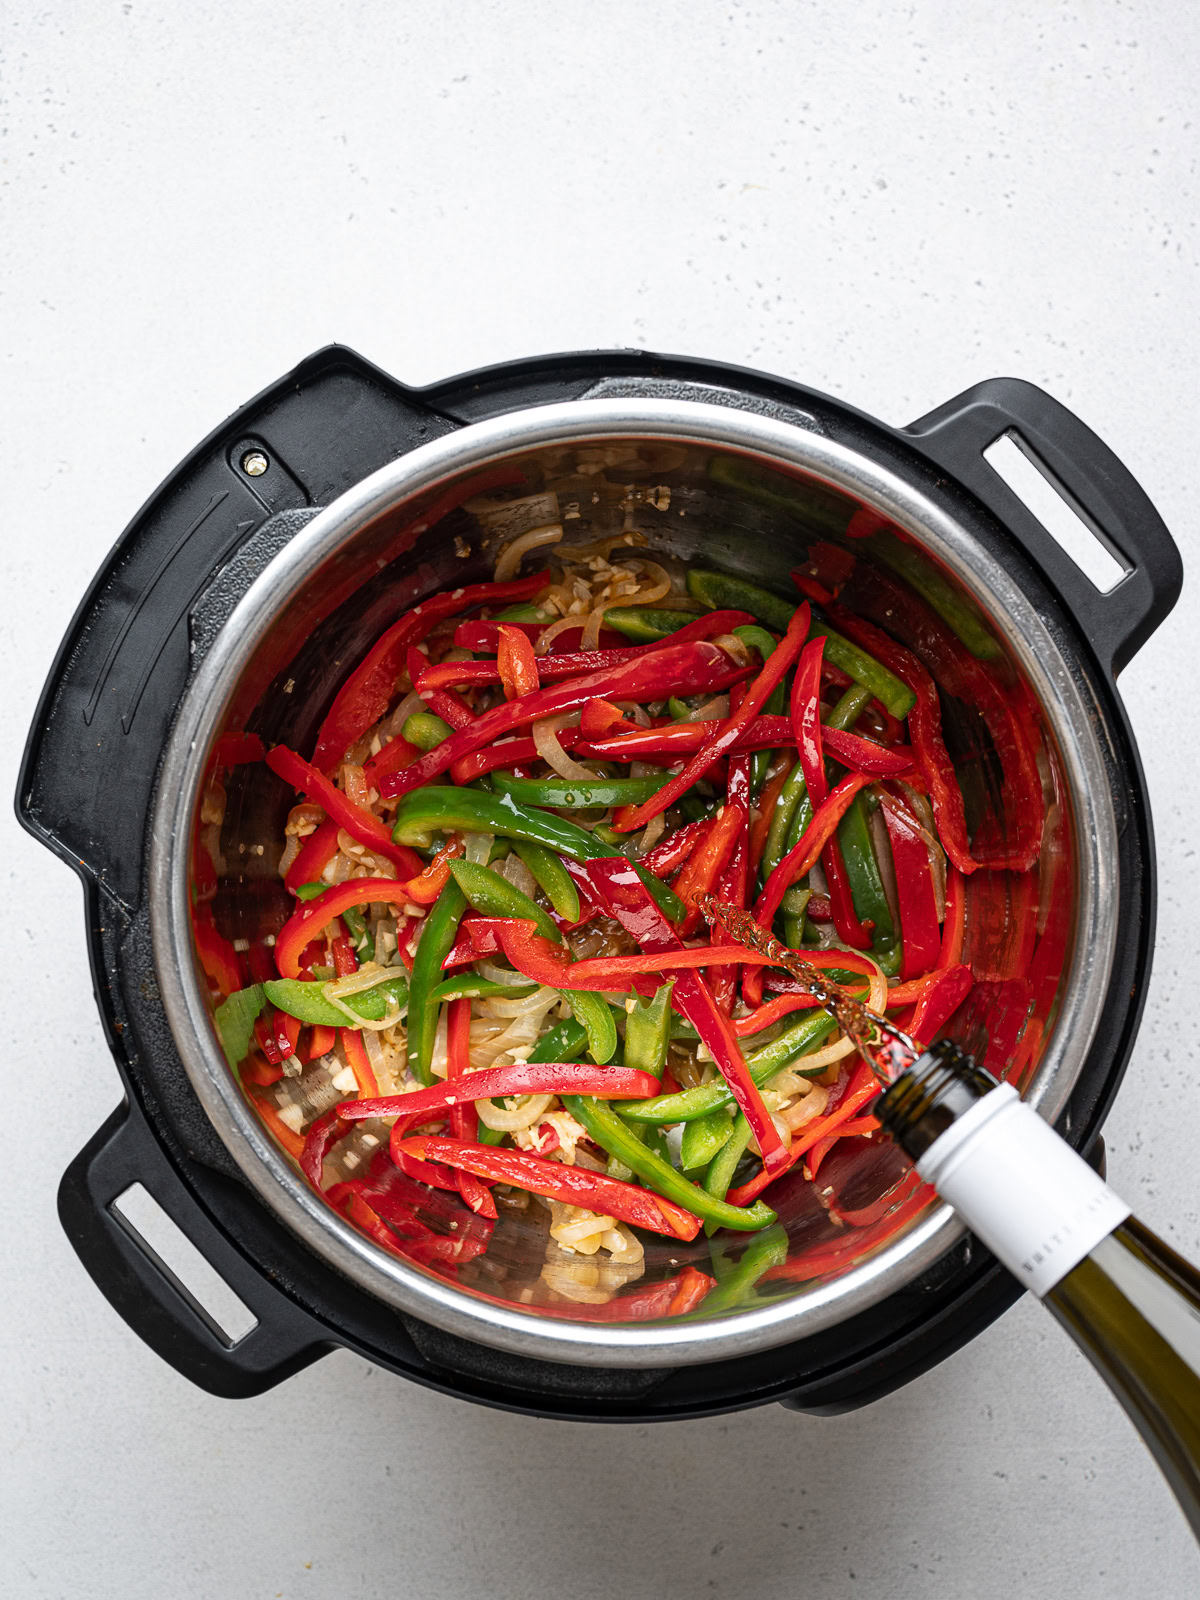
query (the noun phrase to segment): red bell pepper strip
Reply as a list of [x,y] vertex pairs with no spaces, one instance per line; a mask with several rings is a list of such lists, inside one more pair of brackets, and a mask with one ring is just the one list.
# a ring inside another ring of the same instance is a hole
[[443,970],[450,970],[456,967],[472,963],[481,958],[502,953],[497,930],[501,920],[468,914],[461,920],[455,942],[443,962]]
[[955,965],[937,971],[916,1004],[906,1030],[912,1037],[925,1044],[932,1042],[954,1013],[967,997],[975,983],[970,968],[962,965]]
[[598,696],[584,705],[581,712],[579,728],[583,738],[590,740],[602,738],[616,727],[625,728],[629,726],[623,713],[614,704]]
[[338,852],[338,834],[340,830],[338,822],[328,817],[303,843],[287,872],[284,880],[286,888],[294,894],[302,884],[319,881],[327,865]]
[[[804,775],[808,801],[814,813],[827,798],[828,788],[822,744],[823,732],[820,716],[820,684],[825,636],[819,635],[804,646],[794,677],[790,709],[800,765]],[[830,837],[822,853],[832,915],[839,938],[853,948],[868,949],[872,943],[870,931],[859,918],[856,912],[838,839],[835,832]]]
[[432,905],[443,891],[450,877],[450,861],[462,855],[464,846],[456,836],[450,840],[434,857],[419,875],[409,880],[405,886],[408,900],[418,905]]
[[[674,646],[696,640],[708,640],[731,632],[734,627],[752,620],[747,613],[730,611],[709,613],[683,626],[664,640],[641,645],[623,645],[608,649],[561,651],[535,657],[541,682],[609,670],[638,660],[666,645]],[[463,684],[479,685],[501,681],[498,661],[444,662],[432,667],[426,662],[418,680],[413,674],[414,686],[423,696],[428,689]],[[497,642],[490,649],[498,650],[499,628],[511,624],[478,624],[497,629]]]
[[972,873],[978,864],[972,854],[968,840],[962,794],[941,734],[941,712],[937,686],[924,665],[914,654],[870,622],[843,607],[827,604],[830,620],[845,635],[870,653],[905,683],[917,699],[907,718],[913,755],[924,780],[935,815],[939,837],[951,861],[962,873]]
[[778,1177],[795,1165],[809,1150],[878,1096],[881,1087],[871,1070],[864,1062],[860,1061],[845,1093],[833,1111],[806,1124],[797,1133],[781,1167],[773,1172],[765,1166],[761,1172],[745,1183],[729,1190],[727,1197],[728,1203],[741,1206],[750,1204]]
[[269,1063],[273,1065],[281,1065],[295,1055],[301,1026],[299,1020],[275,1008],[269,1022],[262,1016],[255,1020],[254,1031],[260,1045]]
[[[758,1007],[747,1016],[733,1020],[733,1030],[738,1037],[747,1037],[759,1032],[797,1010],[807,1009],[816,1005],[815,997],[806,989],[797,987]],[[803,955],[811,964],[823,970],[841,970],[862,971],[865,976],[870,976],[874,970],[866,960],[849,951],[835,950],[826,951],[805,949]]]
[[214,761],[217,766],[230,766],[253,763],[263,759],[266,752],[265,746],[259,734],[240,731],[233,731],[220,735],[214,749]]
[[351,879],[326,890],[319,896],[300,905],[276,936],[275,957],[281,977],[294,978],[300,976],[301,956],[308,942],[322,932],[332,920],[351,907],[378,902],[402,905],[408,900],[407,884],[396,880],[383,878]]
[[[743,754],[729,758],[725,811],[733,810],[737,816],[732,847],[724,864],[714,876],[713,883],[723,903],[744,910],[747,888],[747,848],[751,795],[752,762],[749,755]],[[737,972],[730,968],[718,968],[705,976],[718,1009],[728,1017],[732,1011],[737,990]],[[677,890],[686,901],[690,896],[694,899],[702,890],[687,883],[684,891]],[[681,883],[688,869],[680,877]]]
[[[447,1077],[452,1082],[469,1076],[469,1040],[471,1002],[468,998],[450,1002],[447,1015]],[[497,1208],[485,1184],[473,1174],[460,1169],[456,1174],[458,1189],[465,1204],[476,1214],[493,1219],[498,1217]],[[475,1142],[477,1137],[478,1121],[473,1102],[465,1103],[457,1101],[452,1089],[450,1112],[450,1131],[453,1138]]]
[[267,765],[280,777],[325,809],[329,818],[374,853],[392,862],[401,876],[407,878],[419,874],[424,864],[410,848],[394,844],[387,828],[372,812],[356,804],[312,765],[294,752],[281,745],[273,748],[266,756]]
[[683,695],[726,688],[745,676],[745,669],[737,666],[719,646],[701,641],[664,646],[611,671],[586,674],[568,682],[495,707],[478,718],[472,728],[459,731],[401,771],[383,776],[379,782],[380,793],[388,797],[404,794],[431,781],[461,759],[517,727],[555,713],[576,709],[598,695],[613,699],[650,700],[675,692]]
[[279,1115],[278,1107],[271,1096],[259,1093],[253,1088],[248,1091],[248,1097],[262,1119],[283,1149],[298,1161],[303,1151],[305,1140],[286,1124]]
[[945,909],[942,930],[942,941],[937,967],[942,969],[957,965],[961,957],[965,928],[965,879],[959,870],[953,866],[948,869],[945,896]]
[[[580,725],[587,757],[610,760],[680,760],[699,750],[712,735],[711,722],[681,722],[658,727],[594,734],[588,730],[586,708]],[[850,731],[822,726],[822,737],[826,752],[848,767],[876,777],[898,777],[912,770],[912,752],[907,746],[889,747]],[[790,719],[782,716],[759,716],[745,728],[732,748],[738,752],[791,746],[796,741]]]
[[717,726],[717,730],[676,776],[640,806],[621,806],[614,814],[612,826],[617,832],[634,831],[662,813],[709,771],[717,759],[733,748],[743,730],[748,727],[799,655],[808,633],[809,607],[805,602],[795,612],[780,644],[768,658],[757,675],[748,685],[737,711]]
[[411,1125],[407,1119],[399,1119],[393,1127],[389,1142],[389,1155],[395,1166],[408,1177],[431,1187],[455,1194],[460,1194],[456,1172],[423,1160],[412,1150],[407,1148],[406,1133]]
[[497,654],[497,665],[506,700],[511,700],[537,691],[540,686],[538,665],[531,642],[522,631],[508,624],[499,624],[500,642]]
[[712,827],[714,819],[706,817],[673,830],[657,845],[651,848],[640,860],[639,864],[656,876],[664,879],[682,865],[701,843]]
[[[355,1079],[359,1096],[365,1098],[378,1095],[378,1085],[361,1034],[361,1030],[343,1027],[338,1029],[338,1038]],[[331,947],[336,975],[340,978],[349,976],[358,970],[357,957],[339,921],[338,930],[331,939]]]
[[903,950],[901,970],[901,979],[909,979],[930,969],[938,958],[941,941],[936,899],[927,845],[923,833],[905,808],[893,796],[883,793],[880,802],[892,852]]
[[[431,684],[418,691],[429,708],[453,729],[459,729],[469,726],[474,720],[475,714],[465,700],[451,689],[440,684]],[[416,647],[410,647],[407,654],[407,668],[415,689],[419,680],[423,681],[426,674],[430,670],[428,660]]]
[[549,621],[521,622],[506,622],[502,624],[497,620],[473,619],[459,624],[456,628],[453,640],[454,647],[475,653],[495,656],[498,652],[501,625],[518,629],[534,644],[549,625]]
[[231,942],[217,931],[211,907],[207,904],[195,906],[193,918],[193,933],[198,957],[209,980],[223,996],[231,995],[243,987],[244,981],[242,964]]
[[317,735],[312,764],[326,774],[343,759],[347,751],[386,712],[405,661],[408,648],[425,638],[436,622],[479,605],[529,599],[549,583],[548,575],[541,573],[511,582],[478,584],[434,595],[404,615],[383,634],[341,688]]
[[242,1082],[262,1087],[269,1087],[283,1078],[283,1064],[271,1065],[260,1052],[251,1051],[238,1068],[238,1074]]
[[305,1053],[302,1058],[306,1064],[327,1055],[333,1048],[336,1042],[337,1032],[336,1027],[324,1025],[314,1025],[311,1029]]
[[[644,1099],[660,1094],[660,1080],[648,1073],[622,1067],[594,1065],[590,1063],[521,1063],[469,1072],[406,1094],[342,1102],[337,1109],[343,1120],[352,1121],[396,1115],[421,1122],[444,1110],[457,1111],[482,1099],[535,1094],[583,1094],[609,1099]],[[452,1001],[452,1008],[464,1008],[469,1021],[470,1000]]]
[[674,1203],[650,1191],[589,1170],[498,1147],[465,1144],[449,1138],[418,1136],[403,1140],[402,1153],[474,1172],[477,1176],[509,1184],[652,1231],[686,1241],[696,1237],[701,1220]]
[[[455,761],[450,768],[450,775],[457,785],[466,786],[475,779],[498,768],[517,769],[524,765],[541,759],[532,735],[501,739],[491,746],[483,748]],[[556,738],[565,752],[576,749],[583,739],[579,727],[565,727],[557,731]]]
[[399,735],[395,735],[377,754],[369,758],[364,764],[363,771],[368,784],[377,787],[379,779],[384,773],[393,771],[407,765],[421,754],[420,749]]
[[378,1083],[359,1030],[344,1028],[338,1030],[339,1038],[344,1053],[355,1078],[358,1095],[365,1098],[378,1095]]
[[[749,1072],[727,1018],[721,1012],[701,975],[693,970],[679,970],[672,992],[672,1006],[695,1028],[726,1081],[739,1108],[746,1117],[769,1169],[779,1169],[787,1155],[780,1135]],[[614,916],[656,962],[658,971],[674,967],[686,957],[700,955],[703,964],[715,964],[727,953],[714,948],[697,951],[683,950],[679,939],[626,859],[617,857],[589,861],[586,868]],[[728,959],[744,963],[762,959],[757,952],[735,945],[727,951]],[[581,963],[571,966],[572,984]]]
[[815,1178],[825,1157],[838,1141],[844,1138],[860,1136],[878,1131],[881,1125],[877,1118],[869,1116],[855,1117],[842,1124],[833,1132],[828,1134],[808,1151],[804,1167],[805,1175],[811,1182]]
[[350,1131],[347,1126],[338,1116],[338,1107],[334,1106],[313,1122],[309,1127],[304,1138],[299,1160],[301,1171],[315,1189],[320,1190],[323,1164],[331,1148]]
[[748,812],[748,804],[728,800],[702,840],[691,853],[675,881],[674,890],[688,909],[679,931],[683,937],[690,936],[701,922],[702,915],[695,903],[697,898],[711,890],[733,854]]
[[809,898],[805,910],[810,921],[820,924],[833,922],[832,909],[828,896],[814,893]]
[[846,589],[846,601],[856,611],[881,626],[906,634],[913,650],[943,690],[974,708],[983,718],[1000,761],[1003,793],[1003,835],[983,846],[977,837],[971,853],[976,864],[1019,872],[1030,870],[1040,852],[1045,810],[1040,773],[1019,712],[989,666],[968,651],[932,608],[902,580],[872,565],[860,563]]
[[[710,965],[768,964],[767,958],[741,945],[678,947],[634,955],[590,958],[572,962],[561,946],[553,944],[536,932],[535,923],[522,919],[494,919],[502,951],[515,968],[538,984],[600,993],[628,989],[634,979],[668,971],[686,975]],[[589,872],[595,863],[588,861]]]

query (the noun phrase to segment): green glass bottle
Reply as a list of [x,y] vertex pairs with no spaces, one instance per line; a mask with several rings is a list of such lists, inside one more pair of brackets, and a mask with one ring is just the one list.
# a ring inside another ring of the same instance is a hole
[[875,1113],[927,1180],[1014,1275],[1043,1300],[1104,1377],[1152,1451],[1195,1532],[1200,1538],[1200,1274],[1132,1216],[1130,1207],[1008,1085],[1000,1085],[953,1044],[943,1041],[930,1048],[879,1098]]

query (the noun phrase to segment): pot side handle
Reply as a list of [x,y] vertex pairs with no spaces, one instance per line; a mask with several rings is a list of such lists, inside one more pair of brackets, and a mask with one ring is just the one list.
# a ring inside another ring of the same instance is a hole
[[[1107,669],[1115,676],[1133,657],[1174,606],[1182,585],[1182,564],[1177,547],[1144,491],[1116,456],[1079,418],[1042,389],[1021,379],[1001,378],[975,385],[903,430],[905,436],[939,467],[967,486],[1006,526],[1060,596]],[[1084,523],[1120,560],[1126,573],[1108,593],[1101,592],[984,457],[984,451],[1004,436],[1011,436]]]
[[[205,1391],[226,1399],[260,1395],[335,1347],[325,1328],[254,1268],[215,1225],[187,1187],[138,1111],[125,1102],[113,1113],[65,1171],[57,1198],[61,1223],[81,1262],[110,1304],[139,1337],[176,1370]],[[233,1341],[153,1249],[115,1209],[114,1202],[139,1183],[211,1265],[256,1321],[243,1336]]]

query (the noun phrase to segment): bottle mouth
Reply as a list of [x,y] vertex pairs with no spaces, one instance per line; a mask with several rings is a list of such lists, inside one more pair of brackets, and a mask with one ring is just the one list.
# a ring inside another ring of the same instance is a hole
[[943,1132],[977,1101],[998,1086],[998,1081],[952,1041],[944,1040],[932,1044],[895,1083],[878,1098],[874,1110],[883,1127],[911,1159],[917,1162]]

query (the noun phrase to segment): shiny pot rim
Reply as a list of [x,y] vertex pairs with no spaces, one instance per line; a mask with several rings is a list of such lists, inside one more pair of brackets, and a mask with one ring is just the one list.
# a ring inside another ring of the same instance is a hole
[[937,1205],[897,1241],[839,1279],[773,1304],[711,1320],[631,1327],[554,1320],[483,1300],[403,1262],[366,1239],[312,1193],[245,1104],[216,1041],[192,956],[187,851],[208,749],[244,668],[268,632],[281,599],[380,515],[461,475],[541,447],[617,438],[679,443],[742,452],[841,489],[917,535],[961,580],[989,614],[1005,618],[1007,644],[1041,702],[1060,754],[1074,812],[1076,937],[1053,1034],[1027,1097],[1051,1121],[1067,1102],[1095,1034],[1116,944],[1116,820],[1086,682],[1060,649],[1050,628],[1001,563],[985,553],[957,521],[893,468],[812,430],[760,414],[692,400],[591,399],[547,405],[503,414],[425,444],[374,472],[321,511],[272,560],[238,603],[185,690],[165,752],[153,809],[149,884],[153,949],[164,1007],[191,1084],[217,1134],[254,1190],[310,1249],[376,1298],[449,1332],[520,1356],[603,1367],[687,1365],[742,1356],[816,1333],[871,1307],[920,1276],[961,1237],[964,1229],[947,1206]]

